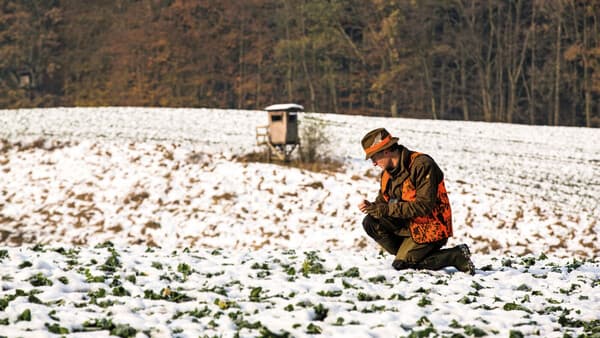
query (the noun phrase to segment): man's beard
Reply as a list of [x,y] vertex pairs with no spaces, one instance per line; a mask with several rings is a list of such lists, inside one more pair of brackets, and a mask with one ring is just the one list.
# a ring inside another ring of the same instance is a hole
[[389,172],[393,171],[395,168],[392,161],[388,161],[390,162],[386,165],[385,170]]

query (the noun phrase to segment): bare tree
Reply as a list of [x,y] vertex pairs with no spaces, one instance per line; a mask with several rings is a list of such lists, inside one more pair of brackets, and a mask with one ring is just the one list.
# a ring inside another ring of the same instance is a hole
[[555,1],[556,8],[555,9],[556,31],[555,44],[554,87],[554,107],[553,111],[554,113],[553,117],[548,119],[549,124],[552,124],[552,120],[554,125],[559,125],[560,121],[560,87],[561,69],[562,37],[562,19],[563,7],[562,0],[557,0],[559,1]]

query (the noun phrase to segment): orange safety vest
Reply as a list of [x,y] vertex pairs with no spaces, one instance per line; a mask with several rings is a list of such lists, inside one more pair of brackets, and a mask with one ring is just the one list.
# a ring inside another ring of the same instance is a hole
[[[409,229],[413,240],[419,244],[430,243],[445,239],[452,236],[452,218],[450,205],[446,189],[444,183],[444,179],[438,185],[436,206],[428,215],[415,217],[409,221]],[[408,177],[402,184],[402,200],[408,202],[415,201],[416,197],[416,189],[413,182]],[[389,202],[390,197],[387,193],[387,185],[391,177],[387,171],[384,171],[381,180],[381,193],[386,202]],[[423,153],[413,152],[410,157],[410,161],[408,170],[410,170],[416,157]]]

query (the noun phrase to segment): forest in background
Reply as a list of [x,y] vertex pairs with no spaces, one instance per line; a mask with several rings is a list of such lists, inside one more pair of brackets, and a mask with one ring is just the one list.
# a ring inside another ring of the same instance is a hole
[[0,0],[0,108],[71,106],[132,106],[261,109],[273,103],[296,102],[312,112],[536,124],[600,127],[600,0],[246,0],[242,1],[222,0],[108,0],[90,1],[64,0]]

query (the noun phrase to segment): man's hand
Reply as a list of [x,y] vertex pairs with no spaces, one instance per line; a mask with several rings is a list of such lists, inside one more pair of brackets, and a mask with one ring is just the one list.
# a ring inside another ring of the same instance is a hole
[[366,200],[363,200],[358,206],[361,212],[366,213],[367,213],[367,209],[372,203]]
[[370,215],[377,219],[381,219],[383,217],[388,216],[389,210],[388,204],[386,203],[371,203],[365,208],[365,212]]

